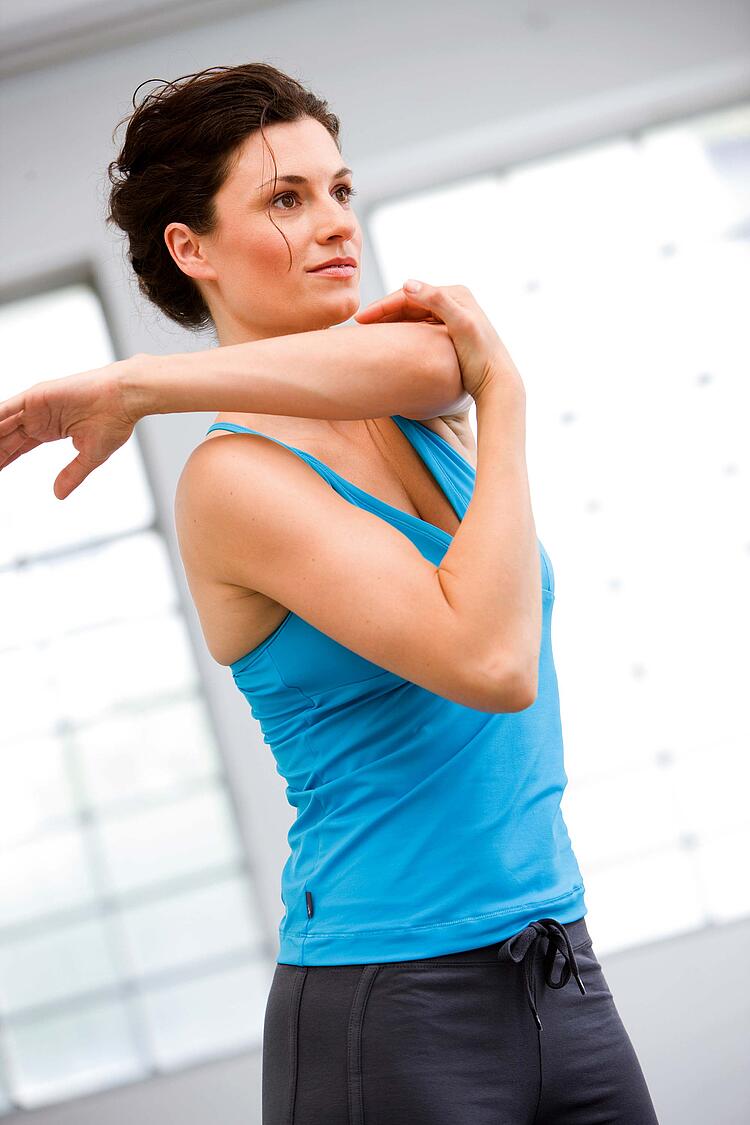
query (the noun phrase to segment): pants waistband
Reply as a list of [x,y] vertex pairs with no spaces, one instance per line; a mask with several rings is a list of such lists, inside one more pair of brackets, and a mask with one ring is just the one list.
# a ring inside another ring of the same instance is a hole
[[[519,935],[513,935],[512,937],[496,941],[491,944],[418,960],[429,961],[430,964],[472,962],[483,962],[492,963],[498,961],[499,948]],[[585,944],[591,939],[587,928],[585,916],[570,923],[556,923],[566,931],[573,949]],[[521,930],[517,934],[523,933],[528,926]]]

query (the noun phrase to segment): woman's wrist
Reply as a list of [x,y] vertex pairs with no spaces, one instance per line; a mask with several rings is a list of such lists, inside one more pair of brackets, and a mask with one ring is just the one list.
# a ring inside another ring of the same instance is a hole
[[497,373],[488,377],[482,385],[481,390],[473,395],[478,415],[482,411],[485,404],[499,398],[509,402],[516,402],[525,408],[526,402],[526,388],[519,374],[515,371]]
[[147,353],[138,353],[133,356],[117,362],[113,365],[126,413],[129,419],[135,424],[143,417],[160,412],[155,406],[153,400],[154,387],[150,385],[149,376],[150,366],[149,362],[154,358]]
[[188,352],[169,355],[138,353],[118,363],[117,379],[119,384],[126,412],[134,424],[143,417],[151,415],[217,409],[212,403],[204,404],[201,400],[207,389],[199,368],[198,353]]

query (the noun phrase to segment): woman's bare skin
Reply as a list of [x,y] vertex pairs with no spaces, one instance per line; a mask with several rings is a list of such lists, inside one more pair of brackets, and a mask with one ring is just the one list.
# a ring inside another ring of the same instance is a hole
[[[423,462],[395,423],[389,418],[335,423],[335,429],[323,433],[318,419],[305,426],[306,419],[222,412],[214,420],[236,423],[260,431],[314,455],[341,476],[384,502],[420,518],[453,536],[459,524],[458,517]],[[207,556],[196,537],[184,555],[185,570],[208,649],[218,664],[229,665],[262,643],[280,625],[289,610],[264,594],[226,583],[218,577],[190,568],[189,558]],[[466,414],[424,420],[420,423],[444,439],[476,469],[476,442]],[[226,437],[231,431],[215,430],[205,436],[203,442]],[[190,531],[191,537],[201,535],[198,524]]]

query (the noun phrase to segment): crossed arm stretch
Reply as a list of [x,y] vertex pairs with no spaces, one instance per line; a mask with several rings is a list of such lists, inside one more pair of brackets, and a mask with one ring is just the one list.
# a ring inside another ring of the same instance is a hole
[[472,399],[464,389],[453,343],[444,325],[396,322],[386,324],[354,325],[292,334],[194,352],[178,353],[164,356],[141,354],[132,366],[132,395],[139,404],[139,415],[193,411],[233,411],[337,420],[386,417],[397,414],[419,420],[468,411]]

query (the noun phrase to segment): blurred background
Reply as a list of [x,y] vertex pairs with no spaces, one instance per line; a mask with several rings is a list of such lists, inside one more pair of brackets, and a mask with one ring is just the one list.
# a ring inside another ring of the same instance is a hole
[[[99,366],[131,354],[202,350],[216,342],[171,324],[139,296],[117,235],[104,225],[113,132],[140,82],[250,61],[268,61],[312,87],[342,119],[342,153],[352,169],[363,231],[362,303],[397,287],[409,276],[470,287],[504,339],[528,387],[528,463],[536,527],[556,569],[555,648],[569,781],[562,808],[585,882],[589,932],[646,1076],[662,1125],[739,1125],[750,1118],[750,987],[744,968],[750,937],[750,718],[748,712],[750,593],[750,8],[740,0],[570,0],[380,3],[99,0],[2,0],[0,58],[1,197],[0,400],[35,382]],[[269,748],[230,675],[207,652],[177,550],[172,511],[176,478],[216,412],[155,416],[139,421],[134,437],[62,504],[51,492],[56,474],[76,455],[72,442],[45,444],[0,474],[0,1119],[62,1125],[260,1123],[260,1036],[283,908],[278,889],[293,815]]]

